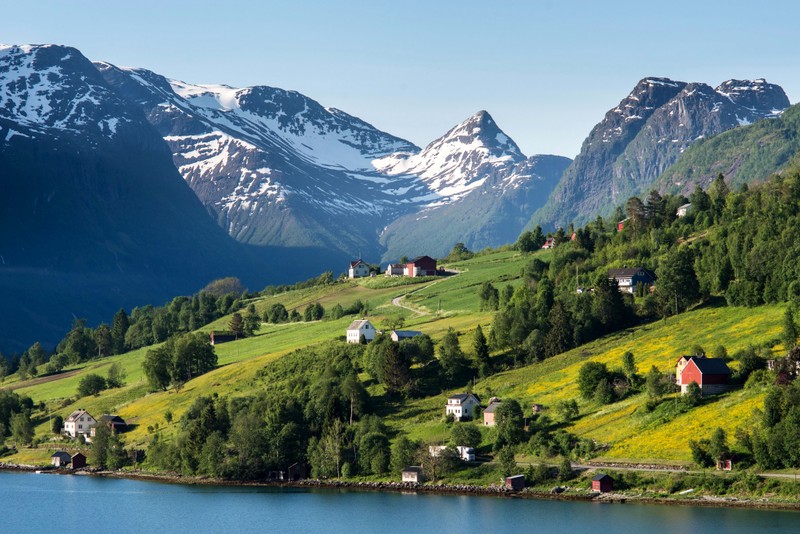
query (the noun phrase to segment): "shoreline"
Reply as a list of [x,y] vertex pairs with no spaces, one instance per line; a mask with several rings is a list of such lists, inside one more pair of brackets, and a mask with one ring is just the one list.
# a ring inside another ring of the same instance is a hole
[[794,511],[800,511],[800,502],[774,502],[765,498],[757,499],[734,497],[701,496],[678,499],[666,497],[649,497],[616,493],[602,493],[590,492],[571,494],[523,490],[515,491],[499,485],[483,486],[464,484],[413,484],[397,482],[367,482],[307,479],[293,482],[261,480],[244,482],[201,477],[190,477],[174,474],[118,471],[107,471],[96,469],[83,469],[75,471],[47,466],[18,465],[0,463],[0,471],[62,475],[89,476],[124,479],[170,484],[233,487],[265,487],[292,489],[325,489],[357,491],[454,495],[583,502],[593,502],[609,504],[646,504],[728,508]]

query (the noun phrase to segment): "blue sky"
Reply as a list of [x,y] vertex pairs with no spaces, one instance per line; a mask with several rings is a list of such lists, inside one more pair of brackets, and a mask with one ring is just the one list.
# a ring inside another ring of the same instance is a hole
[[574,157],[591,128],[645,76],[661,76],[716,85],[729,78],[765,78],[784,87],[792,104],[800,99],[800,3],[789,1],[727,1],[615,2],[564,0],[552,1],[380,1],[269,1],[139,0],[132,2],[102,0],[21,2],[0,0],[0,43],[55,43],[76,46],[91,60],[104,60],[118,65],[148,68],[168,77],[195,83],[224,83],[235,86],[263,84],[299,91],[325,105],[339,108],[422,147],[480,109],[489,110],[502,129],[518,143],[525,154],[552,153]]

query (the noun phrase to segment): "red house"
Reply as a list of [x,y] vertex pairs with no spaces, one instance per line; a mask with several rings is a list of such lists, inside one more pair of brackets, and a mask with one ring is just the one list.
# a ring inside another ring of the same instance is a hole
[[617,229],[618,231],[622,231],[624,228],[627,222],[630,218],[625,218],[617,223]]
[[428,256],[420,256],[409,261],[405,268],[406,275],[411,277],[424,276],[435,276],[437,273],[437,264],[436,260]]
[[681,386],[681,393],[685,394],[689,384],[695,382],[699,387],[703,395],[708,395],[722,393],[727,391],[731,372],[724,360],[717,358],[706,358],[692,356],[684,358],[686,362],[678,375],[679,379],[677,384]]
[[600,473],[592,478],[592,490],[602,492],[609,492],[613,491],[613,478],[606,474]]

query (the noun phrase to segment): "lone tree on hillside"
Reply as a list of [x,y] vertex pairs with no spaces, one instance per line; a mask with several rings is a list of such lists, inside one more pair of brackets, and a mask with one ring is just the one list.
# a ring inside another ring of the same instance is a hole
[[81,379],[79,383],[77,392],[80,397],[84,397],[92,395],[96,395],[107,388],[107,384],[106,379],[99,375],[95,374],[88,374]]
[[473,348],[475,353],[475,357],[480,377],[485,377],[491,374],[491,364],[488,343],[480,325],[478,325],[475,331],[473,339]]
[[228,327],[229,329],[237,338],[244,337],[244,332],[245,328],[243,316],[239,312],[235,312],[232,316],[229,322]]

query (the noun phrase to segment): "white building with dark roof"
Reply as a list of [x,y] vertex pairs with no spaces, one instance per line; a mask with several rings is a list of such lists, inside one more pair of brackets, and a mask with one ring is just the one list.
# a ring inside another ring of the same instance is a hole
[[390,335],[392,340],[396,342],[406,339],[408,339],[422,335],[422,332],[418,331],[410,330],[392,330]]
[[447,400],[446,409],[446,415],[452,415],[454,419],[458,421],[471,419],[475,406],[480,406],[480,401],[477,396],[472,393],[463,393],[450,396]]
[[96,419],[83,409],[80,409],[73,412],[64,422],[63,433],[73,438],[77,437],[79,434],[88,435],[90,434],[91,430],[97,423]]
[[370,341],[374,339],[376,334],[376,330],[369,320],[354,320],[348,327],[346,333],[346,341],[349,343],[360,343],[361,336],[363,335],[366,340]]
[[348,277],[352,279],[356,278],[367,277],[369,276],[370,272],[369,266],[360,258],[358,260],[352,261],[351,260],[348,272]]

